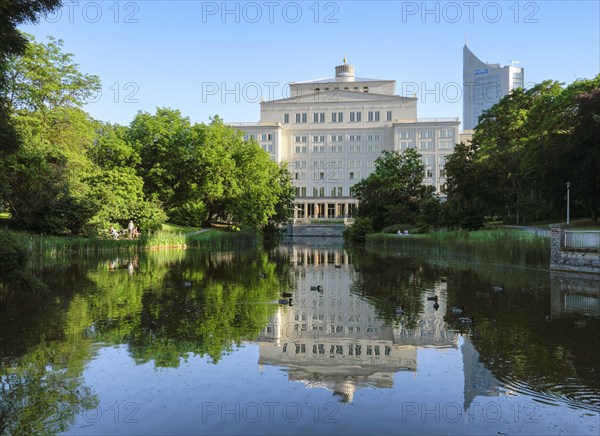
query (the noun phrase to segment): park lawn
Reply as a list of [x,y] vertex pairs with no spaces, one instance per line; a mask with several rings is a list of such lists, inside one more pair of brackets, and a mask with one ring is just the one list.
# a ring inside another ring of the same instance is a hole
[[587,218],[583,219],[573,220],[571,223],[573,228],[577,230],[600,230],[600,221],[594,221],[590,218]]

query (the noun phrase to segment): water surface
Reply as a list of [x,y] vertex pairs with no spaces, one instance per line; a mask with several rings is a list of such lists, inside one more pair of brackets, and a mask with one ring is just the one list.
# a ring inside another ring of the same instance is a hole
[[[126,434],[415,434],[598,434],[600,405],[600,278],[487,264],[467,264],[440,258],[424,258],[347,251],[338,246],[320,247],[285,245],[271,251],[248,251],[205,254],[190,250],[74,260],[40,266],[36,273],[51,289],[42,296],[14,290],[0,308],[1,405],[0,424],[7,433]],[[283,292],[291,294],[292,305],[279,303]],[[464,314],[451,313],[451,306],[464,306]],[[461,317],[475,318],[475,323],[461,323]],[[404,314],[395,313],[403,305]]]

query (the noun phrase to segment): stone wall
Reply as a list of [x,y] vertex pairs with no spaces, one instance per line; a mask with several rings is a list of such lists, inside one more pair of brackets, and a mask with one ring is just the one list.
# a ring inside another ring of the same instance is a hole
[[289,224],[287,228],[287,232],[286,236],[291,237],[343,237],[343,233],[346,227],[344,224],[328,224],[294,225]]
[[600,274],[600,250],[588,250],[568,249],[563,246],[564,236],[564,231],[570,228],[565,226],[552,226],[551,231],[551,246],[550,269],[555,270],[583,272],[589,273]]

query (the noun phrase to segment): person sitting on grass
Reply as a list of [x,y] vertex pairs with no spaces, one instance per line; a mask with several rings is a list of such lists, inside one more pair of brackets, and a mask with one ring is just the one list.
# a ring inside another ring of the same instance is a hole
[[113,227],[115,226],[111,226],[109,231],[110,235],[116,240],[117,238],[118,240],[119,234],[115,228]]

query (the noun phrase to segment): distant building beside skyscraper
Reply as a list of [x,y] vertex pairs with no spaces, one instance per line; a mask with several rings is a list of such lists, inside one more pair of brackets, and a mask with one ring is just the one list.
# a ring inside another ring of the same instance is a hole
[[524,69],[510,65],[502,67],[498,64],[487,64],[478,59],[465,44],[463,48],[463,130],[473,130],[478,123],[478,119],[481,114],[495,104],[502,98],[518,87],[524,87]]

